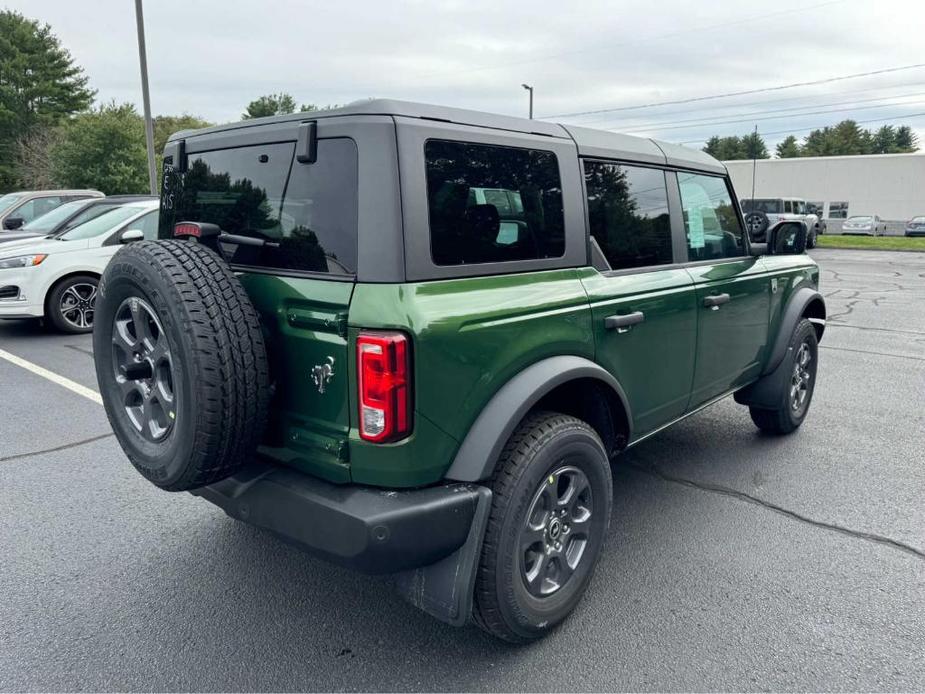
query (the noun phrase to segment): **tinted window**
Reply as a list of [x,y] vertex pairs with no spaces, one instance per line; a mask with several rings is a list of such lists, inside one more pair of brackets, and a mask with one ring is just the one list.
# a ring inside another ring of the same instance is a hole
[[216,224],[226,233],[263,239],[269,242],[264,247],[232,244],[222,244],[230,261],[238,265],[351,275],[356,271],[357,215],[357,151],[352,139],[319,139],[316,163],[310,164],[293,164],[294,142],[236,148],[190,155],[187,172],[181,176],[167,171],[160,236],[172,236],[174,223],[182,221],[196,221]]
[[75,227],[99,216],[125,203],[114,202],[109,204],[102,203],[93,205],[82,211],[72,219],[68,221],[64,228],[65,230]]
[[436,265],[458,265],[561,257],[565,251],[563,201],[557,159],[552,152],[498,146],[434,140],[425,143],[425,151],[432,259]]
[[591,233],[613,270],[667,264],[673,262],[671,234],[665,174],[661,170],[596,162],[585,162],[585,176]]
[[784,202],[784,212],[789,214],[793,212],[792,202],[788,200]]
[[692,261],[741,256],[744,252],[743,231],[724,178],[682,172],[678,172],[677,176],[680,189],[684,221],[688,247],[688,259]]
[[123,206],[110,210],[105,214],[78,226],[57,237],[63,240],[73,240],[93,238],[116,228],[123,222],[144,211],[144,207]]

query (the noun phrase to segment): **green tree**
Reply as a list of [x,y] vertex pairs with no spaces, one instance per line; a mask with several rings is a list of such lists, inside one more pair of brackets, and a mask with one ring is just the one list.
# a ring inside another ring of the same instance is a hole
[[751,159],[766,159],[770,157],[765,142],[757,132],[753,132],[740,138],[741,144],[740,151],[743,156],[738,158]]
[[173,134],[180,131],[198,129],[208,127],[213,124],[198,117],[187,114],[179,116],[156,116],[153,120],[155,153],[160,156],[169,137]]
[[896,131],[894,127],[890,125],[884,125],[871,135],[872,149],[872,153],[877,154],[892,153],[897,151],[896,146]]
[[[262,96],[248,104],[245,111],[241,116],[242,120],[295,113],[296,107],[296,103],[293,97],[287,93],[280,93],[278,94],[271,94]],[[312,105],[303,105],[302,111],[315,109]]]
[[112,103],[78,115],[65,126],[60,141],[51,149],[51,168],[54,179],[62,186],[81,188],[95,188],[107,194],[134,193],[148,193],[147,160],[143,119],[131,104],[119,105]]
[[790,135],[776,145],[776,154],[778,158],[794,158],[802,156],[800,146],[795,136]]
[[713,136],[707,142],[703,151],[722,161],[758,158],[763,159],[768,158],[768,151],[764,141],[756,132],[742,137],[736,136]]
[[48,25],[42,25],[15,12],[4,10],[0,12],[0,193],[20,184],[20,179],[16,167],[18,143],[30,135],[34,128],[55,126],[71,115],[90,106],[95,93],[87,87],[88,79],[63,47]]
[[918,138],[912,130],[910,126],[899,126],[896,130],[894,143],[897,152],[906,153],[914,152],[918,150]]

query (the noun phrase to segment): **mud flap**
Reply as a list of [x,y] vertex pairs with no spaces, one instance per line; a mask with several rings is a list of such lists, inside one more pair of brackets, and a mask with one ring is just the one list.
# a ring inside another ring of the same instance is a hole
[[395,588],[410,603],[432,616],[453,626],[464,626],[471,616],[473,601],[475,579],[480,557],[481,548],[490,511],[492,493],[487,487],[479,487],[477,504],[468,536],[465,543],[451,555],[431,565],[394,574]]

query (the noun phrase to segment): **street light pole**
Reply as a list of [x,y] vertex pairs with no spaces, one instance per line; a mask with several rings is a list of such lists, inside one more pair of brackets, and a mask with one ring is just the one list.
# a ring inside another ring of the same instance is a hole
[[529,92],[529,118],[533,120],[533,97],[534,87],[526,84],[522,84],[521,86]]
[[158,195],[157,179],[154,148],[153,125],[151,114],[148,79],[142,0],[135,0],[136,19],[143,99],[144,118],[150,191],[152,195]]

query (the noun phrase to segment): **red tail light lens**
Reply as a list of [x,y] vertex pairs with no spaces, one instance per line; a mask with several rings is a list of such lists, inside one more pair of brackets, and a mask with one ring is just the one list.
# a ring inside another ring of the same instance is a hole
[[365,440],[379,443],[396,441],[409,435],[412,427],[411,404],[411,369],[409,340],[404,334],[395,332],[361,332],[357,339],[357,363],[359,398],[359,434]]

